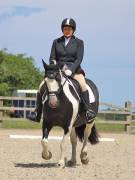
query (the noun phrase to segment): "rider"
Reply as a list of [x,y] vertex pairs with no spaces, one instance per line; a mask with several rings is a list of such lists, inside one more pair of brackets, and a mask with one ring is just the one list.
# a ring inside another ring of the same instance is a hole
[[[84,52],[84,45],[83,41],[74,36],[74,33],[76,29],[76,25],[75,21],[71,18],[67,18],[63,20],[61,25],[61,29],[63,33],[63,36],[53,41],[53,43],[50,56],[50,63],[54,60],[56,61],[60,68],[64,70],[65,74],[69,77],[72,75],[73,78],[78,81],[79,84],[81,88],[83,104],[86,111],[86,117],[87,121],[95,117],[95,112],[92,110],[91,105],[89,102],[89,94],[87,88],[85,79],[84,75],[84,71],[82,70],[80,65],[82,61]],[[33,121],[40,122],[42,111],[42,100],[40,90],[44,83],[44,81],[43,81],[40,86],[37,95],[37,107],[34,114],[30,115],[28,118]]]

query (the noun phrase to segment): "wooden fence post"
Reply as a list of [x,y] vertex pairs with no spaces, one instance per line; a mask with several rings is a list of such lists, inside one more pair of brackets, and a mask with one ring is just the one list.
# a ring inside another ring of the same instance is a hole
[[133,115],[128,115],[127,118],[127,122],[125,126],[125,130],[127,133],[131,133],[129,132],[131,128],[132,116]]
[[[3,100],[0,99],[0,107],[3,107]],[[1,110],[0,112],[0,117],[4,116],[3,115],[3,112]]]
[[[2,125],[2,121],[4,121],[2,119],[3,115],[3,111],[0,111],[0,129]],[[3,107],[3,100],[0,99],[0,107]]]
[[129,110],[131,114],[132,108],[132,102],[128,101],[126,101],[125,104],[125,108],[127,108],[128,112]]
[[126,130],[129,134],[131,132],[129,132],[131,128],[132,114],[131,116],[132,110],[132,103],[130,101],[126,101],[125,104],[125,109],[126,107],[128,112],[129,110],[130,116],[129,114],[126,118],[126,122],[127,121],[125,125],[125,132]]

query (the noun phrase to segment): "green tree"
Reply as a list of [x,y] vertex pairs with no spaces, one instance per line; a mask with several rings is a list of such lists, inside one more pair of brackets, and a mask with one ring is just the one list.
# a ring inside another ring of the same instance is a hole
[[36,67],[34,63],[34,59],[32,57],[28,57],[24,54],[18,54],[16,55],[8,53],[7,50],[1,50],[0,53],[0,95],[11,95],[13,90],[16,89],[37,89],[39,85],[43,78],[43,73]]
[[4,59],[3,51],[0,51],[0,63],[1,65]]

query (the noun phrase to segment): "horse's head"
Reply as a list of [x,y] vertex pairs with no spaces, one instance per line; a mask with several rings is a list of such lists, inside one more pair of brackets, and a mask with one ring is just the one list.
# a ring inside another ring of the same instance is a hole
[[48,89],[49,97],[49,106],[52,108],[56,108],[58,105],[59,104],[58,95],[60,91],[61,87],[61,77],[62,79],[61,70],[60,71],[59,66],[56,64],[52,64],[48,65],[42,60],[45,71],[45,81]]

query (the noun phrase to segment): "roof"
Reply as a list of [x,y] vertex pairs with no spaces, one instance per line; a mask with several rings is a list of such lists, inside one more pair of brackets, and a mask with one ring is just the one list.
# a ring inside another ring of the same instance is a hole
[[36,94],[38,90],[16,90],[16,93],[20,94],[18,93],[31,94]]

